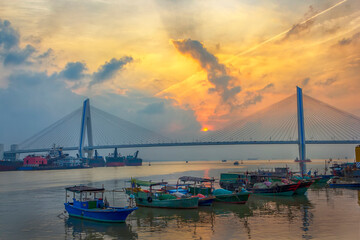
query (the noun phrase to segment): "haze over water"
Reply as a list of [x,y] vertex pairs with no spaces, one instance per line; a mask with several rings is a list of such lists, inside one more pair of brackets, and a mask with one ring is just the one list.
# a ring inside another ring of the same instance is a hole
[[[217,204],[212,207],[203,207],[193,210],[181,210],[140,208],[130,215],[124,224],[107,224],[78,219],[68,218],[63,215],[65,196],[64,187],[79,184],[86,184],[99,187],[104,184],[107,189],[122,189],[130,177],[137,177],[141,179],[157,181],[165,180],[174,183],[183,175],[212,177],[219,178],[221,172],[239,171],[289,166],[293,171],[297,171],[297,164],[290,160],[257,161],[244,161],[243,165],[235,167],[232,162],[223,163],[215,161],[166,162],[154,162],[149,167],[146,163],[139,167],[113,167],[65,170],[0,172],[0,239],[145,239],[169,239],[179,235],[183,239],[358,239],[360,235],[359,225],[360,207],[360,194],[358,190],[338,189],[332,189],[320,187],[310,189],[306,196],[292,197],[269,197],[251,196],[248,202],[244,205],[237,205]],[[107,198],[112,205],[122,206],[126,201],[126,197],[120,193],[115,194],[107,193]],[[308,165],[308,169],[323,171],[323,160],[316,160]]]

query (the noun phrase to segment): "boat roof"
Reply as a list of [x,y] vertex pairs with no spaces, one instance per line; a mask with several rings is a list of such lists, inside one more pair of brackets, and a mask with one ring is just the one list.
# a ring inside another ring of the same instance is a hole
[[158,182],[146,181],[135,179],[130,180],[132,181],[136,184],[140,186],[147,186],[151,187],[149,186],[164,185],[168,183],[166,182]]
[[197,177],[187,176],[183,176],[178,179],[185,182],[187,181],[202,182],[211,182],[215,181],[215,179],[203,178]]
[[70,187],[64,188],[68,191],[77,193],[88,192],[103,192],[106,190],[103,188],[97,188],[86,186],[72,186],[74,187]]

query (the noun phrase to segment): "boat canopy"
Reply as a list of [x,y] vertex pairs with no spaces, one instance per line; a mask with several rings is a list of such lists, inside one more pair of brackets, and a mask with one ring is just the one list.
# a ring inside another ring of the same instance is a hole
[[215,180],[216,179],[202,178],[198,177],[186,176],[182,176],[184,177],[180,177],[179,180],[185,182],[189,181],[198,182],[214,182]]
[[164,185],[168,183],[166,182],[158,182],[146,181],[135,179],[131,179],[131,182],[136,184],[137,185],[142,186],[146,186],[151,187],[149,186]]
[[64,188],[68,191],[77,193],[88,192],[105,192],[105,189],[103,188],[97,188],[86,186],[72,186],[74,187],[70,187]]

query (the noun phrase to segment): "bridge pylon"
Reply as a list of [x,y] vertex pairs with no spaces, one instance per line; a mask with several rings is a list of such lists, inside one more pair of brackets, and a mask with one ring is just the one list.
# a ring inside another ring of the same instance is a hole
[[303,100],[302,89],[299,87],[297,87],[297,109],[298,137],[299,155],[299,159],[300,171],[302,176],[307,173],[306,172],[306,164],[305,162],[307,161],[306,156],[306,149],[305,136],[304,117]]
[[[87,133],[88,146],[91,147],[93,146],[92,126],[91,122],[90,103],[90,99],[86,99],[83,104],[83,108],[81,122],[79,149],[79,154],[80,158],[84,157],[85,150],[84,149],[85,133]],[[87,153],[87,157],[91,158],[93,154],[93,150],[87,150],[86,153]]]

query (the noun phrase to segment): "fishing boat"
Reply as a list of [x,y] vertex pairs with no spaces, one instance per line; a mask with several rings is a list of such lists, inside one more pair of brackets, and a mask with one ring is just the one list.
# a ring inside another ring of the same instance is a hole
[[215,196],[215,201],[219,203],[241,204],[245,204],[248,200],[251,194],[252,193],[244,189],[237,191],[234,192],[223,189],[215,189],[212,194]]
[[332,174],[327,174],[327,172],[329,169],[329,165],[332,161],[332,158],[329,158],[329,160],[324,160],[324,174],[316,174],[318,173],[316,169],[314,172],[314,176],[320,178],[319,180],[313,182],[316,184],[326,184],[330,179],[334,177],[334,175]]
[[334,177],[328,181],[328,184],[330,188],[360,188],[360,179],[355,179],[357,180],[351,179],[345,179],[337,177]]
[[117,148],[115,148],[113,153],[108,156],[106,156],[106,166],[108,167],[125,166],[125,157],[118,153]]
[[[291,184],[300,183],[298,187],[296,189],[293,194],[298,195],[304,195],[312,184],[315,182],[311,177],[304,178],[300,176],[294,176],[290,179],[291,178],[275,178],[277,177],[270,178],[271,182],[279,182],[283,183],[279,185],[286,184]],[[285,195],[287,195],[286,193]]]
[[[230,191],[223,189],[214,189],[214,183],[215,179],[204,178],[184,176],[178,179],[178,183],[179,181],[186,182],[192,182],[194,183],[188,186],[189,193],[195,196],[199,196],[199,206],[204,206],[208,205],[209,206],[212,201],[225,203],[238,204],[245,204],[251,194],[251,193],[242,188],[242,189],[235,191]],[[208,186],[205,185],[208,184]]]
[[260,171],[253,173],[244,172],[226,173],[222,173],[220,179],[220,186],[226,190],[233,191],[245,187],[249,191],[255,194],[268,195],[278,195],[289,196],[295,194],[296,189],[302,184],[300,182],[296,183],[286,183],[279,181],[272,181],[270,176],[274,177],[274,174],[268,174],[272,172],[261,172]]
[[321,178],[317,181],[314,181],[314,183],[321,184],[326,184],[330,179],[334,177],[334,175],[324,174],[320,175],[317,175],[317,177]]
[[[188,197],[185,195],[180,197],[170,194],[166,191],[166,187],[164,188],[167,184],[167,182],[158,182],[144,181],[136,179],[131,179],[131,188],[126,188],[126,193],[131,196],[134,196],[137,206],[159,208],[163,208],[186,209],[197,208],[199,199],[198,197]],[[140,187],[146,187],[149,189],[143,189]]]
[[[114,223],[119,222],[125,222],[128,215],[138,208],[134,206],[130,206],[122,208],[116,207],[110,207],[107,201],[103,201],[105,189],[103,188],[97,188],[85,186],[74,186],[65,188],[66,192],[65,203],[65,210],[68,212],[69,216],[74,217],[91,220],[103,222],[110,222]],[[71,202],[67,200],[68,196],[68,192],[73,192],[73,201]]]
[[297,188],[294,193],[296,195],[305,195],[305,194],[310,187],[314,182],[315,181],[303,180],[305,181],[300,181],[300,185]]
[[[279,182],[262,182],[264,183],[259,183],[255,184],[251,187],[246,188],[251,192],[255,194],[265,195],[282,196],[290,196],[295,194],[295,192],[301,184],[301,182],[289,184],[282,184]],[[269,183],[271,184],[266,184]]]
[[[213,186],[215,181],[215,179],[214,178],[210,179],[208,178],[204,178],[187,176],[183,176],[178,179],[178,181],[176,187],[176,189],[170,190],[168,191],[171,193],[177,192],[188,193],[192,195],[192,196],[199,197],[198,205],[201,206],[211,206],[216,197],[212,195]],[[191,182],[191,183],[187,185],[187,190],[186,188],[185,192],[179,191],[180,182],[184,182],[182,183],[185,184],[189,182]],[[207,187],[206,184],[210,184]]]

